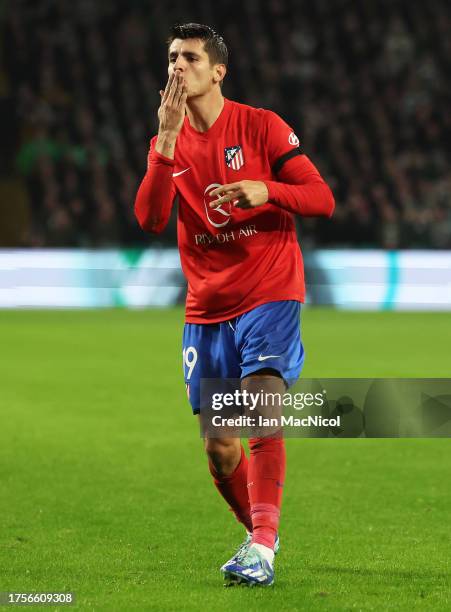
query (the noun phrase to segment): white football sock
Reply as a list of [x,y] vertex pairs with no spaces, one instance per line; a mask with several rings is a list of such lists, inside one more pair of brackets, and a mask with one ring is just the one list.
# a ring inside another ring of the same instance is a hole
[[274,551],[270,548],[258,543],[253,543],[250,548],[254,548],[270,563],[271,567],[273,566],[274,558]]

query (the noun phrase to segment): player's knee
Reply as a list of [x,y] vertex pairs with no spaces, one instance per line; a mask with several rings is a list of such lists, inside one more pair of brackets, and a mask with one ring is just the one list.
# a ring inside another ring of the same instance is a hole
[[227,475],[233,472],[239,462],[241,455],[241,444],[239,438],[231,438],[215,439],[205,438],[205,449],[209,459],[217,473],[221,475]]
[[225,458],[236,454],[240,454],[240,443],[239,439],[231,438],[205,438],[205,449],[209,457],[223,457]]

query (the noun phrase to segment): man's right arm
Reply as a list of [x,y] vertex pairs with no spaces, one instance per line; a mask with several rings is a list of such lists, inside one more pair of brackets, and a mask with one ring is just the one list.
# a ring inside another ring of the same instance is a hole
[[141,183],[136,196],[135,203],[135,215],[142,229],[145,231],[158,234],[162,232],[166,226],[169,220],[175,195],[175,188],[172,175],[175,160],[160,154],[156,149],[153,141],[157,139],[152,139],[150,150],[148,156],[148,164],[147,171]]
[[135,214],[138,221],[143,230],[153,233],[159,233],[163,231],[169,220],[176,190],[172,178],[176,140],[182,126],[185,115],[186,95],[186,89],[182,77],[172,74],[168,81],[165,91],[161,93],[161,104],[158,112],[159,122],[159,132],[157,137],[152,139],[148,159],[148,167],[145,175],[138,190],[135,202]]

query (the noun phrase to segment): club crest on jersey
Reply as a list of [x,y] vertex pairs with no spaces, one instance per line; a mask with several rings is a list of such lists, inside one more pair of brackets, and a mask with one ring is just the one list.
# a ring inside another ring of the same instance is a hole
[[225,157],[225,161],[227,166],[235,170],[239,170],[244,164],[244,158],[242,148],[240,145],[229,147],[224,148]]

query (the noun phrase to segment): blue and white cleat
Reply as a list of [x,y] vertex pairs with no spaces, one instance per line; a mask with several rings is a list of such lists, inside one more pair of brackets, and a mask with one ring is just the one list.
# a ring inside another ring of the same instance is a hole
[[[251,544],[252,537],[252,533],[247,533],[246,539],[242,543],[235,554],[222,566],[220,570],[223,574],[224,580],[224,586],[233,586],[241,583],[241,579],[235,574],[230,572],[228,568],[235,568],[247,552]],[[280,547],[280,542],[278,534],[276,537],[274,548],[274,555],[278,554]]]
[[238,584],[238,580],[235,575],[229,574],[228,569],[229,566],[233,567],[245,553],[249,547],[251,543],[252,538],[252,534],[248,532],[245,540],[241,544],[235,554],[222,566],[220,570],[223,574],[224,580],[224,586],[233,586]]
[[[241,583],[241,581],[239,577],[229,571],[229,568],[235,568],[236,565],[246,553],[252,541],[252,534],[248,533],[245,540],[240,545],[236,553],[220,568],[224,578],[224,586],[233,586]],[[274,545],[274,555],[278,554],[280,547],[280,542],[278,534]]]
[[222,566],[221,570],[222,572],[226,565],[233,563],[243,555],[247,550],[251,543],[252,537],[252,533],[247,532],[246,538],[245,539],[241,544],[234,555]]
[[234,584],[252,587],[257,585],[264,586],[269,586],[273,584],[274,580],[274,571],[273,566],[260,551],[258,545],[251,545],[233,562],[225,564],[221,569],[223,571],[225,580],[229,580],[224,585],[229,586]]

